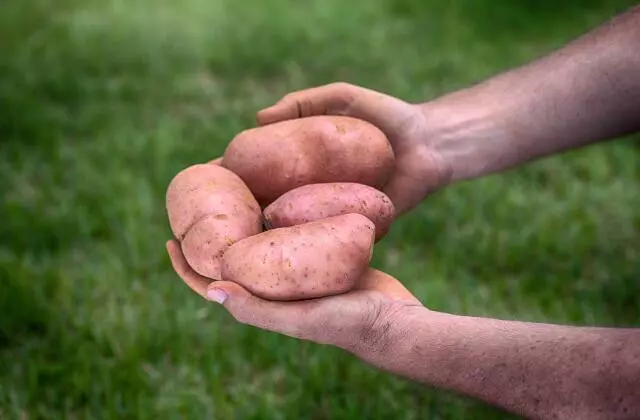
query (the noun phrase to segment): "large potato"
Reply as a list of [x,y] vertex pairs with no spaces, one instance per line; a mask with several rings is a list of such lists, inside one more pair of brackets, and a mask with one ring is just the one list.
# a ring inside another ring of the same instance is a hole
[[203,276],[213,279],[220,279],[220,260],[225,250],[233,243],[262,231],[261,208],[247,187],[239,177],[230,171],[220,166],[207,164],[199,164],[184,169],[175,176],[167,188],[166,204],[170,225],[175,238],[179,240],[186,260],[195,271]]
[[357,214],[347,214],[291,227],[275,229],[241,240],[230,247],[224,254],[222,262],[222,279],[240,284],[259,297],[272,300],[298,300],[339,294],[351,290],[370,262],[374,238],[374,224],[367,218]]
[[375,126],[362,120],[341,116],[315,116],[285,121],[246,130],[238,134],[227,146],[221,164],[241,177],[248,186],[262,206],[266,206],[287,191],[306,184],[333,182],[353,182],[380,188],[385,184],[393,170],[395,164],[393,151],[385,135]]
[[374,222],[376,230],[376,241],[378,241],[387,233],[395,215],[394,207],[390,199],[383,193],[372,187],[355,183],[327,183],[323,184],[309,184],[289,191],[278,198],[264,210],[264,216],[265,222],[269,228],[287,227],[334,216],[350,213],[357,213],[367,217]]

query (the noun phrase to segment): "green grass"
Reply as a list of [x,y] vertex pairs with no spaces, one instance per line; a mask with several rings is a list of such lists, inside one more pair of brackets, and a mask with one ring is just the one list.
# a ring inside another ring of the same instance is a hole
[[[184,0],[35,1],[5,0],[0,8],[0,179],[3,201],[0,214],[0,419],[138,419],[161,418],[273,419],[412,419],[511,418],[483,404],[384,374],[335,349],[301,342],[236,324],[225,311],[196,297],[174,276],[164,252],[164,241],[170,236],[164,206],[165,186],[180,168],[218,156],[235,133],[252,125],[255,111],[289,91],[336,80],[350,81],[414,101],[429,99],[545,54],[635,2],[631,1],[492,1],[380,0],[363,2],[270,0]],[[375,251],[374,265],[400,278],[432,309],[456,313],[584,325],[639,325],[638,277],[640,273],[639,156],[636,139],[631,138],[539,161],[503,174],[453,186],[432,196],[418,209],[400,221]]]

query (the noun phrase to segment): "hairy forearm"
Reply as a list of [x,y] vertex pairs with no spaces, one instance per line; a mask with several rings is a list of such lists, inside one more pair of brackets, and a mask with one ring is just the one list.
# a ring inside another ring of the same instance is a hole
[[470,88],[453,93],[422,105],[430,132],[426,140],[432,148],[440,153],[448,165],[447,182],[476,177],[503,170],[530,160],[592,143],[622,136],[640,129],[640,7],[636,7],[606,23],[554,53],[524,66],[502,74]]
[[393,327],[387,334],[383,352],[364,351],[364,359],[387,370],[430,385],[455,391],[532,418],[613,419],[638,418],[640,414],[640,329],[581,328],[450,315],[430,311],[424,308],[413,307],[393,316]]

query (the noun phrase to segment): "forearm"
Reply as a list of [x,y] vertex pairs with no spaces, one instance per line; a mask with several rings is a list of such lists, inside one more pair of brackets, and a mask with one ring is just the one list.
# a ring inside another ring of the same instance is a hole
[[475,86],[443,97],[422,106],[429,131],[426,142],[441,155],[449,167],[448,182],[476,177],[503,170],[529,160],[627,134],[640,129],[640,7],[636,7],[546,57],[495,77]]
[[398,320],[386,338],[389,343],[382,352],[365,352],[364,359],[387,370],[430,385],[459,392],[531,418],[619,419],[640,417],[640,329],[579,328],[448,315],[417,307],[407,309],[393,318]]

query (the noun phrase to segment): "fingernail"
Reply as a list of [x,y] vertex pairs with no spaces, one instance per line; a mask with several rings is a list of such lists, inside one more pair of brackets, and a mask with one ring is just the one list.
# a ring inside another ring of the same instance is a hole
[[218,289],[211,289],[207,291],[207,299],[211,301],[214,301],[220,304],[223,304],[226,300],[228,296],[227,293],[222,290]]

